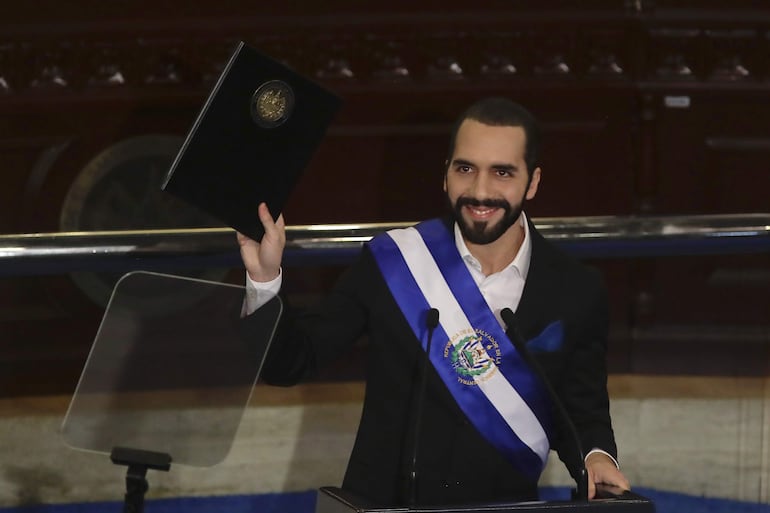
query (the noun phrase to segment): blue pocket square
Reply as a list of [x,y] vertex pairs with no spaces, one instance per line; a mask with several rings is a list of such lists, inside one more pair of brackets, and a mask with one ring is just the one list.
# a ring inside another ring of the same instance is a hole
[[540,334],[527,342],[527,346],[531,352],[554,352],[559,350],[562,348],[564,341],[564,329],[562,321],[555,321],[547,326]]

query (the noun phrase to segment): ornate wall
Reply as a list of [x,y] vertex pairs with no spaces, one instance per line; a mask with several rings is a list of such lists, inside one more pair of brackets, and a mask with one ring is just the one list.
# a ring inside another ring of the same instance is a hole
[[[533,216],[730,213],[767,211],[770,104],[770,10],[752,2],[617,0],[568,1],[444,2],[440,11],[403,0],[384,2],[343,1],[279,3],[228,1],[191,9],[185,2],[79,2],[76,8],[48,0],[2,8],[0,23],[0,233],[198,226],[212,221],[160,194],[159,181],[237,40],[242,39],[329,87],[344,99],[344,106],[286,209],[289,224],[419,220],[442,210],[441,182],[449,125],[460,110],[478,96],[503,93],[527,105],[542,120],[546,140],[541,191],[527,211]],[[767,255],[596,261],[607,277],[613,302],[611,367],[614,372],[765,375],[770,341],[770,267]],[[2,279],[0,287],[0,393],[67,391],[73,385],[101,314],[102,285],[115,277],[89,275]]]

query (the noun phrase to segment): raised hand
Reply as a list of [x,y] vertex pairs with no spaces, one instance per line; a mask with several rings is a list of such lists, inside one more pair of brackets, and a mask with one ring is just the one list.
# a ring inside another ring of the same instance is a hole
[[266,204],[262,202],[258,208],[258,214],[265,233],[260,243],[238,232],[237,236],[242,260],[250,278],[257,282],[267,282],[273,280],[279,275],[283,252],[286,243],[285,226],[282,214],[274,222]]

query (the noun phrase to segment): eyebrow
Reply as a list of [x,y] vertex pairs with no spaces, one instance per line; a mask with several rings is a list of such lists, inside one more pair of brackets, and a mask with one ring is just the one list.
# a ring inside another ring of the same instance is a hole
[[477,166],[473,163],[469,161],[462,159],[456,159],[452,160],[451,165],[456,167],[458,166],[462,166],[475,167]]
[[514,172],[518,171],[518,167],[512,164],[493,164],[491,167],[492,169],[502,171]]
[[[508,163],[498,163],[490,165],[493,170],[498,170],[505,171],[514,172],[518,171],[518,167],[512,164]],[[463,159],[457,158],[459,159],[454,159],[451,163],[451,165],[456,167],[459,166],[478,167],[477,165],[470,161]]]

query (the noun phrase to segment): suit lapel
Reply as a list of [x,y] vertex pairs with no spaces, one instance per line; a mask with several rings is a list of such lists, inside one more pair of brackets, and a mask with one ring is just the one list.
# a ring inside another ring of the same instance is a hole
[[558,292],[558,274],[552,249],[528,219],[531,238],[532,252],[529,270],[516,315],[522,335],[528,340],[538,335],[553,320],[549,314],[553,309],[550,304]]

